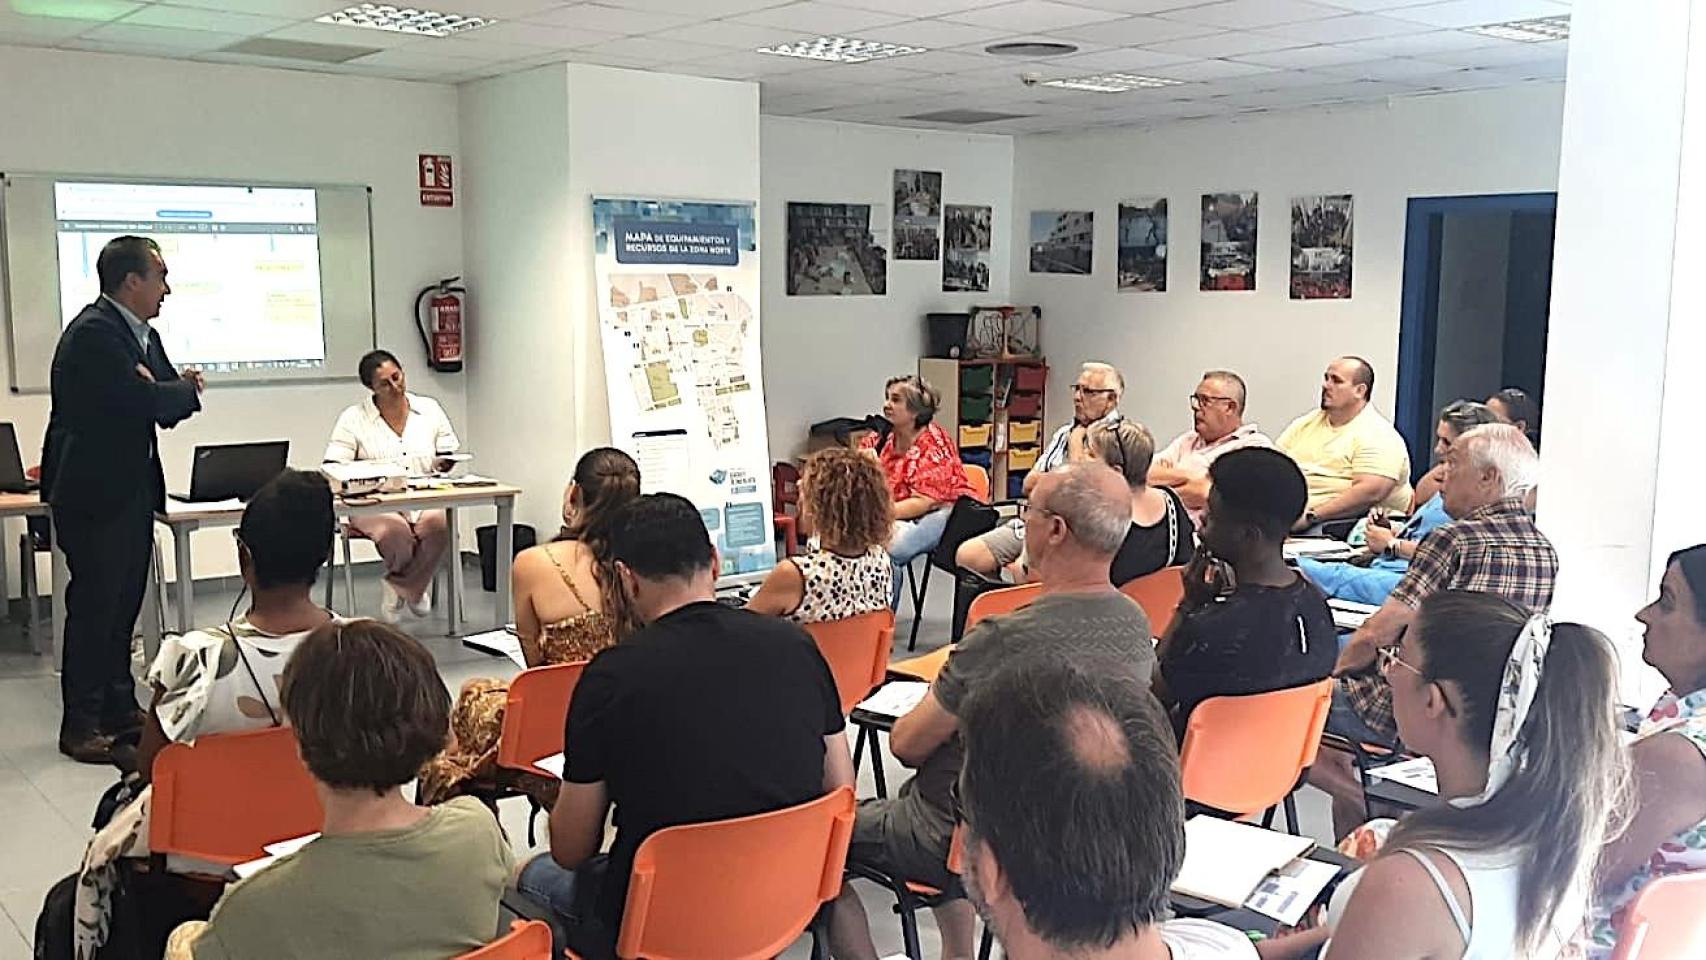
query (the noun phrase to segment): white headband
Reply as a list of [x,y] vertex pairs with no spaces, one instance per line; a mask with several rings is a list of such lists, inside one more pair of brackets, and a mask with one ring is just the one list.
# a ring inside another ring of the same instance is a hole
[[1452,799],[1452,804],[1459,807],[1473,807],[1486,802],[1525,764],[1527,746],[1521,735],[1535,698],[1553,633],[1553,623],[1546,614],[1537,614],[1529,619],[1516,641],[1505,666],[1499,689],[1489,756],[1486,787],[1476,797]]

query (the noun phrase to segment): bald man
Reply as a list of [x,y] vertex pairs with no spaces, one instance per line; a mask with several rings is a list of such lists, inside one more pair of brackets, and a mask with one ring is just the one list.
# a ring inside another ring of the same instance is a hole
[[1279,437],[1275,444],[1297,462],[1307,481],[1309,495],[1306,509],[1293,528],[1302,531],[1327,520],[1358,519],[1376,506],[1407,513],[1412,495],[1410,458],[1405,443],[1394,427],[1373,408],[1371,400],[1375,379],[1373,367],[1361,357],[1345,356],[1330,362],[1322,378],[1319,408],[1294,420]]

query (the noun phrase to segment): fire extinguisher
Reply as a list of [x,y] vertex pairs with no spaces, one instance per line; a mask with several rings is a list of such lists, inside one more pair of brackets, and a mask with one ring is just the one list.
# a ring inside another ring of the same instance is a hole
[[[467,289],[459,284],[460,276],[443,279],[419,292],[415,302],[415,317],[429,366],[437,372],[459,372],[463,367],[464,331],[463,302]],[[424,303],[426,312],[422,312]]]

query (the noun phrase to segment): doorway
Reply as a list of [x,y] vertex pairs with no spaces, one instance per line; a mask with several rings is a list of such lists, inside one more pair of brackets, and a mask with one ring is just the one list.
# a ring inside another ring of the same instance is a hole
[[1503,387],[1519,387],[1542,405],[1556,203],[1555,192],[1409,199],[1407,213],[1395,422],[1409,449],[1416,479],[1430,464],[1438,409],[1456,399],[1482,400]]

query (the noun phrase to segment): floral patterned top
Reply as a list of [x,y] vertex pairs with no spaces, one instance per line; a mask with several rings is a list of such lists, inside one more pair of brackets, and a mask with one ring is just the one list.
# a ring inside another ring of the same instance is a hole
[[916,496],[923,496],[939,503],[951,503],[962,495],[969,495],[972,491],[955,445],[940,425],[931,422],[923,428],[906,451],[896,452],[892,435],[878,448],[876,434],[868,435],[861,443],[861,449],[875,449],[890,487],[893,499],[897,502]]
[[[1583,955],[1592,960],[1605,960],[1611,956],[1616,945],[1616,933],[1625,911],[1640,890],[1657,877],[1706,871],[1706,819],[1660,845],[1645,865],[1641,867],[1612,895],[1597,899],[1591,907],[1584,935]],[[1639,733],[1640,738],[1664,733],[1679,734],[1706,755],[1706,688],[1679,698],[1672,691],[1660,699],[1649,714]]]

